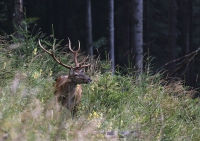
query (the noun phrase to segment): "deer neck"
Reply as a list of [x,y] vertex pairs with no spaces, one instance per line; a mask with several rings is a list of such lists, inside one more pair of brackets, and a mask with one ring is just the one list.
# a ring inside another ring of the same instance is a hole
[[75,92],[78,85],[78,84],[72,81],[70,83],[69,81],[67,85],[68,87],[68,92],[70,93],[74,93]]
[[67,96],[67,103],[63,104],[69,109],[72,109],[74,106],[76,102],[77,104],[76,100],[77,92],[79,85],[80,84],[75,83],[72,81],[67,83],[67,87],[64,88],[66,88],[64,93],[66,94],[63,94]]

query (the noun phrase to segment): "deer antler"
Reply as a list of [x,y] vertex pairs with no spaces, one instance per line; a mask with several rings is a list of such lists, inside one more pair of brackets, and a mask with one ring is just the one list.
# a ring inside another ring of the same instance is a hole
[[84,58],[84,60],[82,62],[78,63],[77,58],[78,53],[80,50],[80,43],[78,40],[79,44],[78,50],[74,51],[74,49],[73,51],[71,47],[71,43],[68,37],[69,43],[69,47],[70,51],[74,54],[74,57],[75,67],[69,66],[63,63],[58,59],[56,58],[55,53],[55,48],[54,44],[53,47],[52,52],[49,51],[44,48],[41,44],[40,39],[39,42],[39,46],[47,53],[52,56],[53,59],[59,64],[69,69],[74,68],[72,69],[83,68],[90,66],[90,64],[85,65],[81,65],[88,59],[88,56]]
[[78,53],[80,50],[80,41],[78,40],[79,45],[77,50],[75,52],[71,47],[71,42],[69,38],[68,39],[69,43],[69,47],[70,51],[74,54],[74,58],[75,66],[78,68],[84,68],[90,66],[90,64],[85,65],[81,65],[88,59],[89,56],[85,57],[82,62],[79,63],[77,60]]
[[54,60],[59,64],[69,69],[71,69],[71,67],[63,63],[58,59],[56,58],[55,53],[55,48],[53,45],[53,51],[51,52],[47,50],[41,45],[40,41],[39,39],[39,44],[42,49],[46,52],[53,57]]

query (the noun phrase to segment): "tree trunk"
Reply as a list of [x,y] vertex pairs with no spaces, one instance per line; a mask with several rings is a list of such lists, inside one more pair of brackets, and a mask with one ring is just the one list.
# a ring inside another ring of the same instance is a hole
[[[169,11],[169,30],[168,37],[169,35],[168,48],[168,62],[169,62],[176,59],[176,18],[177,4],[176,0],[170,0]],[[176,66],[175,67],[175,63],[170,63],[170,65],[168,67],[169,74],[170,74],[174,71]]]
[[132,67],[131,53],[130,36],[130,18],[131,20],[130,11],[130,2],[131,4],[130,0],[125,0],[127,1],[124,1],[123,9],[124,13],[123,20],[124,22],[122,26],[123,31],[121,32],[123,33],[122,36],[122,46],[120,46],[119,50],[121,51],[118,53],[122,53],[119,59],[121,63],[122,66]]
[[[187,0],[185,5],[187,6],[187,12],[184,14],[188,14],[187,15],[188,20],[186,21],[188,28],[187,32],[188,32],[185,38],[187,39],[186,44],[185,51],[187,51],[189,53],[195,50],[194,47],[192,40],[193,36],[192,38],[192,26],[193,18],[192,14],[193,12],[192,8],[193,10],[192,4],[193,6],[193,1]],[[196,87],[195,84],[196,86],[195,77],[197,77],[193,74],[195,74],[195,70],[194,67],[191,67],[187,73],[186,76],[186,85],[193,86],[191,87]],[[193,59],[193,64],[190,65],[194,65],[194,61]]]
[[111,65],[112,73],[114,73],[115,69],[115,56],[113,55],[115,55],[114,51],[115,53],[114,48],[114,0],[109,0],[109,41],[110,53]]
[[62,9],[63,9],[62,13],[63,11],[63,17],[62,15],[63,21],[63,30],[62,28],[63,32],[63,36],[65,39],[70,38],[69,35],[68,27],[69,25],[67,21],[69,16],[68,9],[69,9],[68,5],[69,6],[66,0],[63,0],[62,4],[63,3]]
[[148,50],[146,49],[150,48],[150,42],[149,44],[150,40],[150,35],[149,37],[150,33],[150,20],[149,22],[150,18],[150,11],[149,0],[144,0],[144,34],[145,32],[144,37],[144,45],[145,43],[144,50],[145,54]]
[[14,30],[13,24],[13,20],[14,6],[14,0],[10,0],[10,1],[7,0],[7,14],[8,18],[7,16],[8,24],[8,34],[14,33],[13,32],[13,28]]
[[23,37],[19,34],[21,33],[16,32],[19,30],[17,29],[22,27],[22,22],[24,18],[23,17],[23,0],[16,0],[14,1],[15,9],[13,15],[13,21],[15,28],[16,26],[15,31],[15,37],[17,38],[21,38]]
[[53,18],[53,24],[54,36],[58,38],[58,39],[62,39],[63,29],[62,31],[63,27],[62,29],[63,22],[62,18],[63,18],[61,14],[61,10],[63,10],[59,8],[61,4],[57,0],[53,0],[53,7],[56,7],[52,9],[54,10],[53,11],[52,18],[53,16],[52,20]]
[[93,43],[92,34],[92,21],[91,6],[91,0],[86,0],[87,13],[86,18],[86,31],[87,35],[86,38],[86,43],[87,53],[91,56],[93,56],[93,50],[92,41]]
[[[184,42],[185,40],[184,46],[185,44],[184,49],[184,55],[186,55],[192,52],[193,51],[194,51],[192,44],[192,24],[191,26],[192,22],[192,0],[185,0],[184,3]],[[185,76],[186,85],[194,86],[194,67],[190,67],[188,71]],[[192,65],[191,63],[190,65]]]
[[131,24],[132,28],[131,33],[132,31],[132,43],[135,55],[135,64],[138,69],[139,74],[141,74],[143,70],[143,0],[132,0],[132,22]]

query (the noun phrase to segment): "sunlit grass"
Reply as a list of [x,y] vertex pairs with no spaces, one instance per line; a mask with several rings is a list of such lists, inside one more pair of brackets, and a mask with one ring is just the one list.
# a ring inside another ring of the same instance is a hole
[[[138,81],[134,75],[134,73],[123,75],[119,72],[114,76],[110,71],[110,66],[109,62],[102,62],[98,60],[93,60],[92,65],[86,72],[94,81],[90,84],[83,85],[83,90],[82,99],[77,116],[72,119],[70,113],[67,109],[56,107],[56,103],[54,95],[54,85],[57,74],[61,69],[52,62],[52,59],[45,55],[41,54],[35,46],[33,50],[30,54],[29,60],[25,60],[25,65],[21,62],[22,66],[15,65],[16,61],[4,52],[0,52],[0,63],[2,66],[0,70],[0,140],[6,138],[9,140],[29,140],[33,141],[40,140],[101,140],[187,140],[197,140],[200,138],[199,131],[200,122],[199,99],[193,99],[189,97],[195,92],[186,88],[183,82],[173,80],[166,82],[159,73],[152,75],[148,73],[141,75]],[[130,67],[127,71],[131,71]]]

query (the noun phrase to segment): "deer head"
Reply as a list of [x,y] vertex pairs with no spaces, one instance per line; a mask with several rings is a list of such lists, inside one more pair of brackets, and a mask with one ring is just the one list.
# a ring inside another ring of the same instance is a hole
[[84,69],[83,68],[81,69],[72,69],[72,67],[69,73],[68,78],[72,80],[71,81],[77,84],[86,84],[91,82],[92,81],[89,77],[84,74]]
[[54,44],[53,47],[52,52],[46,50],[41,44],[39,39],[39,44],[42,49],[47,53],[52,56],[53,59],[59,64],[63,66],[68,69],[70,69],[69,74],[70,75],[60,76],[57,80],[57,81],[55,85],[55,93],[54,93],[56,97],[58,102],[62,104],[62,106],[66,107],[71,111],[73,111],[73,115],[76,111],[76,107],[79,103],[81,98],[82,92],[82,87],[79,85],[77,84],[86,84],[91,82],[92,81],[91,78],[90,78],[84,74],[84,68],[88,67],[91,64],[88,64],[84,65],[84,63],[88,58],[88,56],[84,58],[82,62],[78,62],[77,57],[80,50],[80,43],[79,41],[79,46],[77,50],[76,51],[72,50],[70,41],[68,38],[69,42],[69,48],[72,53],[73,53],[75,65],[74,67],[72,66],[67,65],[61,62],[62,61],[58,59],[55,54],[55,48]]

